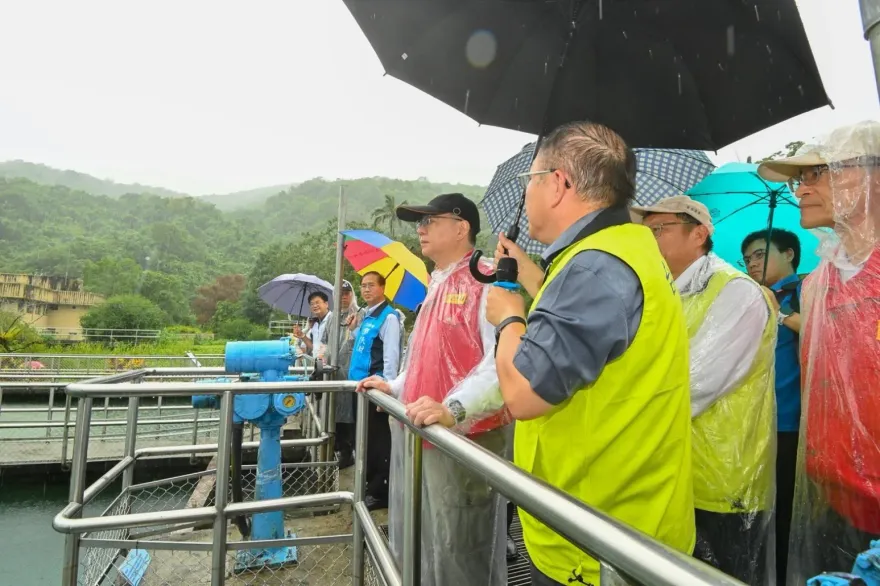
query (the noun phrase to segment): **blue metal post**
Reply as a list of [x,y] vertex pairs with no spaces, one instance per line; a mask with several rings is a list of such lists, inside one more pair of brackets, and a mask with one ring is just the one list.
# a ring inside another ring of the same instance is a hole
[[[288,416],[295,414],[306,405],[302,394],[281,393],[269,394],[238,395],[235,400],[234,419],[236,423],[251,422],[260,428],[260,440],[255,490],[257,500],[275,499],[283,496],[283,486],[281,472],[281,438],[282,428]],[[254,373],[258,373],[259,380],[266,382],[284,381],[293,358],[288,337],[277,341],[257,342],[231,342],[227,344],[225,370],[231,374],[250,374],[249,380],[255,379]],[[298,561],[296,547],[283,546],[274,548],[239,550],[235,566],[236,572],[265,567],[276,567]],[[272,511],[253,515],[251,539],[255,541],[281,539],[287,536],[284,527],[284,515],[282,511]]]

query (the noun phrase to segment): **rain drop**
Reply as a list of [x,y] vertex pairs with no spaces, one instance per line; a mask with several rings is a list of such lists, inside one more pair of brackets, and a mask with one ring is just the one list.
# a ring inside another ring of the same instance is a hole
[[514,109],[518,109],[518,96],[514,101]]
[[733,24],[727,27],[726,35],[727,33],[727,52],[728,56],[733,56],[735,53],[735,30]]
[[497,41],[493,33],[487,30],[477,30],[469,38],[466,45],[466,56],[471,65],[477,68],[484,68],[490,65],[495,59],[497,52]]
[[548,71],[548,60],[545,60],[544,69],[544,75],[547,75]]
[[623,36],[625,39],[629,39],[628,38],[626,31],[622,31]]
[[408,55],[407,53],[403,53],[401,57],[403,60],[407,60],[408,59]]
[[682,82],[681,75],[682,74],[678,73],[678,92],[681,97],[682,94]]
[[760,21],[760,17],[757,4],[756,6],[755,4],[754,9],[757,21]]
[[724,71],[725,71],[724,67],[719,61],[718,66],[719,70],[723,72]]
[[772,51],[768,44],[767,46],[766,44],[766,50],[767,48],[768,55],[772,55]]
[[649,56],[653,61],[653,53],[652,49],[649,49]]
[[603,20],[603,0],[599,0],[598,4],[599,20]]
[[798,85],[798,90],[802,97],[803,95],[804,97],[804,91],[802,85]]
[[469,104],[470,90],[466,90],[465,101],[463,112],[465,114],[467,114]]

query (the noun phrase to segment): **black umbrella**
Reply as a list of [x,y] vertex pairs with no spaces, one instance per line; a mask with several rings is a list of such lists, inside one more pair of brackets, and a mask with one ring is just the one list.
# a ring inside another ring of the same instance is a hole
[[590,119],[615,129],[631,146],[714,150],[794,116],[829,103],[821,81],[794,0],[344,0],[377,53],[387,73],[430,94],[481,123],[542,135],[563,122]]

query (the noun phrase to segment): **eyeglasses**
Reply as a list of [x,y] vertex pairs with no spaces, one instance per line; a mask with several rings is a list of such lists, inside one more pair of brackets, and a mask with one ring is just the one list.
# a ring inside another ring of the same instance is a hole
[[519,182],[522,189],[525,190],[528,186],[530,182],[532,177],[556,172],[559,169],[554,168],[545,170],[537,171],[531,171],[518,174],[516,177]]
[[752,261],[759,262],[765,261],[766,253],[766,249],[760,249],[749,255],[744,255],[742,259],[737,261],[737,263],[739,266],[744,268],[749,266]]
[[[800,169],[799,173],[788,180],[788,185],[791,192],[795,193],[801,184],[808,186],[816,185],[823,174],[827,173],[830,169],[830,165],[824,164]],[[848,168],[864,168],[880,166],[880,157],[874,156],[865,156],[838,163],[833,163],[834,170]]]
[[376,283],[362,283],[360,286],[361,290],[370,290],[376,288],[378,288],[380,285]]
[[788,185],[791,192],[794,193],[799,189],[800,185],[811,186],[816,184],[824,173],[828,172],[829,168],[828,165],[819,165],[817,166],[804,168],[799,171],[799,173],[788,180]]
[[439,219],[448,219],[456,221],[462,221],[464,219],[456,216],[452,216],[436,215],[434,216],[430,215],[426,215],[419,220],[416,225],[420,228],[426,228]]
[[653,233],[656,238],[659,238],[661,235],[664,227],[668,226],[679,225],[698,225],[694,222],[690,222],[683,221],[679,222],[671,222],[661,223],[653,225],[647,226]]

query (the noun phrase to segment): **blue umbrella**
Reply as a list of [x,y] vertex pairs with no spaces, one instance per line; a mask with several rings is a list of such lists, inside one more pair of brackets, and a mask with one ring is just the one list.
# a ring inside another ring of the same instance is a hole
[[818,246],[818,238],[800,226],[800,214],[798,204],[785,183],[775,183],[764,180],[757,173],[757,165],[733,162],[723,165],[692,188],[686,194],[708,206],[716,231],[713,237],[716,254],[736,267],[742,258],[741,243],[749,233],[763,229],[784,229],[795,233],[800,240],[802,253],[798,273],[806,273],[814,270],[819,261],[815,253]]
[[[636,187],[636,200],[641,205],[650,205],[665,197],[679,195],[711,173],[715,166],[703,151],[674,149],[640,149],[634,149],[637,164]],[[523,192],[517,176],[529,171],[534,157],[535,143],[529,143],[516,155],[499,166],[481,202],[494,233],[508,230],[514,221]],[[539,254],[546,246],[528,238],[528,222],[524,209],[518,223],[521,232],[517,242],[529,253]]]
[[313,293],[320,292],[326,294],[331,305],[333,301],[333,287],[329,282],[312,275],[298,273],[280,275],[259,287],[258,292],[260,299],[276,309],[288,314],[303,317],[311,316],[308,299]]

